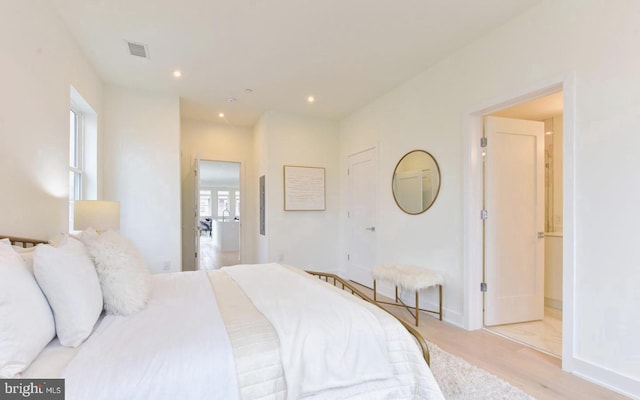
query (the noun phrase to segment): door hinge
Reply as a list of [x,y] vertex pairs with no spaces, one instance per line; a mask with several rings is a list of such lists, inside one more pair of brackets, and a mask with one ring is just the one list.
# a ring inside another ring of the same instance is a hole
[[486,137],[481,137],[480,140],[480,145],[482,148],[487,147],[488,142],[488,138]]
[[480,287],[481,292],[487,292],[487,283],[483,282],[481,282]]
[[347,170],[347,175],[350,176],[350,169]]
[[347,254],[347,260],[350,261],[350,256],[351,255]]
[[347,218],[350,218],[350,213],[348,210],[347,214]]
[[196,251],[194,254],[195,258],[199,257],[198,256],[198,254]]
[[483,220],[487,220],[488,216],[488,214],[487,210],[483,210],[485,209],[481,210],[481,219]]

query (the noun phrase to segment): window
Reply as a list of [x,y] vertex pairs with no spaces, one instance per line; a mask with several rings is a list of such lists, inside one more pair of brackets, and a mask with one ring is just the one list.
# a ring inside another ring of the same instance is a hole
[[240,191],[235,191],[235,217],[240,217]]
[[[230,207],[229,200],[229,196],[230,192],[228,191],[218,191],[217,193],[218,209],[217,207],[218,212],[217,216],[221,217],[224,216],[224,213],[225,209],[228,213],[229,211],[229,205]],[[229,216],[229,214],[226,215]]]
[[70,137],[69,142],[70,146],[69,159],[69,178],[70,190],[69,192],[70,200],[79,200],[83,198],[83,178],[84,174],[83,165],[83,127],[82,114],[74,109],[70,109],[69,118],[70,116]]
[[71,85],[70,90],[69,123],[69,232],[74,231],[73,224],[74,200],[80,200],[97,199],[98,189],[98,153],[97,114],[85,99]]
[[207,190],[201,190],[200,193],[199,208],[201,217],[202,216],[211,216],[211,191]]

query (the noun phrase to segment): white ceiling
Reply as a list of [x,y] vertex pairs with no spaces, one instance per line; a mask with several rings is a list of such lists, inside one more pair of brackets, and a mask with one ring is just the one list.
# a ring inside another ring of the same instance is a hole
[[[539,2],[534,0],[186,0],[51,0],[86,54],[106,82],[157,93],[176,95],[181,97],[181,113],[184,117],[220,121],[217,114],[224,111],[226,122],[233,125],[252,126],[263,111],[277,110],[334,119],[341,118],[424,70],[439,60]],[[150,59],[134,58],[128,52],[126,40],[148,45]],[[171,75],[176,68],[185,74],[178,80]],[[315,95],[316,101],[312,105],[306,102],[307,95]],[[229,97],[238,98],[235,102],[228,102]],[[254,89],[251,94],[245,92],[246,88]]]
[[553,94],[543,97],[505,109],[499,111],[492,114],[491,115],[509,118],[513,118],[531,120],[542,121],[555,116],[561,115],[563,112],[563,92],[558,92]]

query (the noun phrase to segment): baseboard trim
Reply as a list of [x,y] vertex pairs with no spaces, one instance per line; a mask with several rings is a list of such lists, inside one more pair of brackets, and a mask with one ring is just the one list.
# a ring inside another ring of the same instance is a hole
[[582,378],[633,399],[640,400],[640,380],[635,379],[621,374],[611,370],[594,364],[580,358],[574,357],[572,361],[572,365],[573,369],[572,373]]
[[562,310],[562,300],[558,300],[546,297],[544,299],[544,304],[547,308],[548,307],[563,311]]

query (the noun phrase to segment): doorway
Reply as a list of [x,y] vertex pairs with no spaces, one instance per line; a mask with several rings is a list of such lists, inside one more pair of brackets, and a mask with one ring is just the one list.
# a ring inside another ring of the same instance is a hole
[[493,332],[557,357],[562,358],[562,326],[563,306],[562,302],[563,200],[562,163],[563,92],[559,92],[494,112],[484,117],[484,137],[488,139],[488,146],[483,149],[483,191],[484,209],[489,211],[484,222],[484,280],[490,288],[484,293],[484,326]]
[[197,206],[196,227],[197,261],[198,269],[203,270],[218,269],[224,266],[240,264],[241,213],[240,162],[235,162],[200,160],[198,166],[196,192]]

